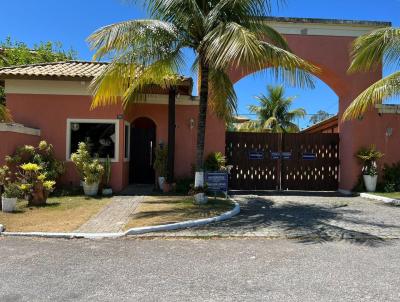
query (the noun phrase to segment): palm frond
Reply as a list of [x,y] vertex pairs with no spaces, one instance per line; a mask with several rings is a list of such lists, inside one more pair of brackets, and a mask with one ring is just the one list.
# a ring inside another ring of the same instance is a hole
[[235,22],[229,22],[227,23],[222,23],[213,30],[211,30],[205,38],[202,46],[208,61],[214,68],[226,70],[230,68],[244,68],[246,71],[251,72],[264,69],[271,66],[274,77],[294,86],[307,87],[314,87],[312,73],[318,73],[319,69],[311,64],[301,59],[292,53],[276,46],[268,42],[260,40],[255,32]]
[[343,115],[343,120],[348,120],[357,118],[363,115],[368,108],[369,107],[383,102],[385,99],[393,97],[400,96],[400,70],[378,81],[372,85],[360,94],[350,105],[346,110]]
[[349,68],[349,72],[366,71],[379,68],[383,64],[387,66],[400,66],[400,28],[393,28],[389,27],[376,30],[370,33],[361,36],[356,39],[353,45],[352,56],[352,62]]
[[141,64],[146,65],[151,64],[162,56],[164,52],[170,52],[177,48],[177,44],[182,42],[179,32],[173,24],[158,20],[133,20],[109,25],[99,29],[90,36],[87,40],[92,50],[96,50],[94,59],[100,59],[107,55],[117,56],[121,53],[128,52],[136,54],[138,60],[142,60]]
[[230,121],[234,115],[237,111],[237,96],[235,92],[234,87],[228,75],[224,71],[220,70],[211,69],[209,75],[209,79],[210,91],[209,96],[210,108],[215,112],[217,116],[226,120],[226,121]]
[[146,96],[148,92],[148,88],[154,85],[165,87],[168,85],[174,85],[178,83],[180,79],[178,76],[179,71],[184,62],[183,55],[181,49],[167,55],[163,60],[159,60],[149,66],[145,66],[135,63],[135,55],[129,63],[129,53],[116,58],[96,77],[93,80],[90,87],[93,93],[92,109],[100,106],[104,106],[117,103],[121,101],[125,108],[129,103],[142,102],[146,100]]

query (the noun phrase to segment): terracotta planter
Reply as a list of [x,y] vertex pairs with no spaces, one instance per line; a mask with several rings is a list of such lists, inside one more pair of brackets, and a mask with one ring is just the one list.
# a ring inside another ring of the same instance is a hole
[[99,183],[90,184],[86,184],[84,181],[83,186],[84,192],[86,196],[95,196],[99,193],[98,192]]
[[171,191],[172,187],[173,186],[165,181],[163,184],[163,187],[162,188],[164,193],[167,193]]
[[29,203],[29,206],[41,206],[45,205],[49,194],[44,188],[42,184],[37,184],[34,188],[33,192],[30,193],[27,198]]
[[363,175],[363,178],[366,189],[369,192],[375,192],[376,190],[377,183],[378,177],[377,175],[372,176],[370,175]]
[[2,211],[5,212],[14,212],[16,209],[17,198],[10,198],[2,197]]

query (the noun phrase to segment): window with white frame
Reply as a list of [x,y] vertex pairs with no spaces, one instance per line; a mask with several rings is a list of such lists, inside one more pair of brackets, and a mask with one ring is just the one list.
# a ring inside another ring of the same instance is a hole
[[67,158],[70,159],[71,154],[77,151],[80,142],[85,142],[89,148],[92,156],[103,158],[111,157],[109,158],[117,161],[118,155],[118,120],[96,120],[68,119],[67,124]]

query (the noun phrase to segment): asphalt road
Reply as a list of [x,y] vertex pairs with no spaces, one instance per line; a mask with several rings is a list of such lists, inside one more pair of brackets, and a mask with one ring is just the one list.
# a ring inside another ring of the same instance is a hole
[[400,242],[391,241],[372,246],[348,242],[303,243],[294,241],[254,239],[188,240],[136,240],[132,239],[88,241],[84,240],[51,240],[0,238],[0,301],[173,301],[376,301],[400,301]]

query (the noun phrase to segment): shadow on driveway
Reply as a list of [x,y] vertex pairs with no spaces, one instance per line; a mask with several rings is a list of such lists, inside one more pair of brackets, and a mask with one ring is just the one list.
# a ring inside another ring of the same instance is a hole
[[[211,231],[216,231],[222,233],[243,234],[256,232],[267,237],[278,232],[281,236],[298,240],[304,243],[318,243],[342,240],[348,241],[352,243],[373,246],[378,246],[390,242],[382,238],[363,230],[365,230],[378,224],[362,220],[362,215],[357,215],[361,211],[354,209],[350,209],[344,200],[352,200],[351,196],[334,203],[329,197],[330,195],[321,194],[317,197],[327,197],[328,202],[324,204],[320,202],[314,204],[310,202],[305,203],[293,201],[296,198],[291,198],[290,195],[285,195],[285,201],[274,202],[274,197],[262,196],[237,196],[241,206],[241,213],[233,219],[205,227]],[[356,225],[358,230],[343,228],[332,223],[333,221]],[[352,217],[361,217],[356,219],[343,216],[350,213]],[[386,227],[386,225],[378,225],[378,227]],[[337,193],[331,197],[338,197]]]

